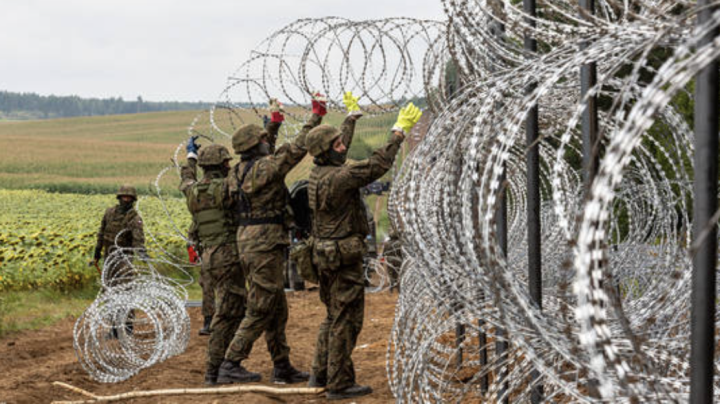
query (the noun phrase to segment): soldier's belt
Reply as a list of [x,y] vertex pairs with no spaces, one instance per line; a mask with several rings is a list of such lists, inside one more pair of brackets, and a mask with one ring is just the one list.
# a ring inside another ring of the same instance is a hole
[[253,218],[241,218],[238,223],[240,227],[241,226],[261,225],[266,224],[277,224],[281,225],[284,224],[284,215],[281,214],[273,217]]

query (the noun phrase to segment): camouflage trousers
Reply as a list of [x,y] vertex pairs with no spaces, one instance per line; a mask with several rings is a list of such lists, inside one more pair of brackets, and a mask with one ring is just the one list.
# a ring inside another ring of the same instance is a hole
[[225,359],[233,361],[242,361],[248,358],[255,341],[264,333],[267,347],[273,361],[277,362],[289,359],[290,348],[287,343],[285,330],[288,318],[288,307],[284,290],[283,271],[286,264],[284,248],[277,248],[271,251],[245,253],[241,255],[241,262],[248,274],[249,286],[248,305],[246,315],[226,352]]
[[203,260],[208,264],[207,271],[212,283],[215,287],[214,293],[215,297],[215,311],[211,325],[211,333],[208,343],[208,355],[206,364],[208,373],[212,373],[218,370],[224,359],[225,353],[239,325],[243,320],[246,309],[246,296],[245,275],[242,268],[237,260],[237,255],[235,247],[221,246],[214,256],[208,257],[203,253]]
[[208,268],[203,265],[200,272],[199,284],[202,290],[202,313],[203,317],[210,317],[214,316],[215,310],[215,283]]
[[351,356],[362,328],[364,313],[364,278],[362,262],[348,265],[342,265],[336,270],[319,269],[320,299],[326,307],[327,314],[319,329],[315,355],[313,363],[313,373],[317,378],[327,380],[327,390],[341,390],[355,384],[355,372]]

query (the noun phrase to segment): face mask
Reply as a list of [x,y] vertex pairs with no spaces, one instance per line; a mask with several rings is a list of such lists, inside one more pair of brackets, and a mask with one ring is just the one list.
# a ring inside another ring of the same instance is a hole
[[220,170],[222,174],[223,177],[227,177],[229,173],[230,169],[230,167],[225,165],[223,165]]
[[262,156],[265,156],[270,154],[270,145],[267,143],[262,143],[258,144],[258,154]]
[[122,212],[126,212],[132,209],[134,201],[130,201],[128,202],[121,200],[119,202],[120,209]]
[[340,153],[334,150],[335,149],[330,149],[329,152],[329,156],[331,161],[337,164],[341,165],[345,163],[347,158],[347,152]]

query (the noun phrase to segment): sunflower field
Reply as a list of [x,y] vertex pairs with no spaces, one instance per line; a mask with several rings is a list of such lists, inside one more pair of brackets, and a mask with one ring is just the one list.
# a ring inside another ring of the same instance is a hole
[[[3,208],[0,212],[0,292],[49,288],[61,290],[74,290],[98,279],[97,269],[89,264],[93,257],[97,231],[105,210],[117,203],[113,195],[90,195],[50,193],[38,190],[14,190],[0,189],[0,204]],[[170,252],[173,259],[182,260],[185,242],[180,235],[189,228],[190,218],[183,199],[142,197],[137,205],[144,222],[147,248],[151,256]]]

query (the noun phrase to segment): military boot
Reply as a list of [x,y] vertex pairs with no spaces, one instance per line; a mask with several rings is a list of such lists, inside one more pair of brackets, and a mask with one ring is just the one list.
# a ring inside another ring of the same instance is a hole
[[329,400],[337,400],[358,397],[367,395],[373,392],[372,388],[368,386],[361,386],[356,384],[352,386],[341,390],[329,390],[326,394],[326,398]]
[[308,384],[308,387],[317,388],[322,388],[326,387],[327,381],[325,377],[320,377],[316,375],[313,372],[310,377]]
[[242,366],[239,361],[233,361],[225,360],[221,365],[218,373],[217,384],[247,383],[254,382],[259,382],[261,379],[261,374],[250,372]]
[[305,382],[310,378],[309,374],[298,370],[291,365],[289,360],[286,359],[281,361],[275,362],[271,380],[274,384],[291,384]]
[[205,316],[204,319],[204,323],[203,328],[200,329],[198,334],[201,336],[211,335],[211,331],[210,327],[212,320],[212,316]]
[[219,370],[217,368],[215,369],[207,369],[205,375],[205,385],[213,386],[217,384],[218,374]]

